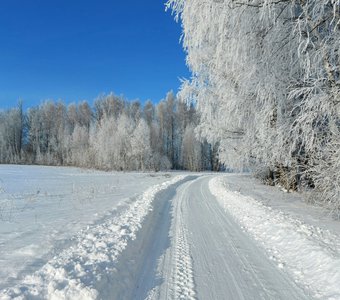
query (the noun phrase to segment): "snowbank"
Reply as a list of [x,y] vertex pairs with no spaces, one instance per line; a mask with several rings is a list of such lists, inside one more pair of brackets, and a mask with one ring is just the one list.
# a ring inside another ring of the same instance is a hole
[[75,238],[74,246],[68,248],[49,261],[39,270],[33,274],[26,276],[21,283],[12,288],[6,289],[0,292],[0,299],[80,299],[84,300],[89,299],[96,299],[98,295],[98,290],[112,279],[112,275],[115,271],[115,264],[119,255],[124,251],[129,241],[135,239],[136,234],[141,227],[144,219],[152,208],[152,202],[158,192],[183,179],[186,176],[178,176],[168,181],[150,188],[130,204],[129,208],[116,217],[95,225],[88,226],[86,230],[81,231]]
[[31,274],[38,270],[51,259],[76,241],[71,239],[84,228],[89,225],[98,223],[118,215],[129,206],[129,204],[150,187],[167,181],[176,176],[176,173],[164,173],[106,172],[67,167],[30,166],[14,165],[0,165],[0,290],[20,284],[26,275]]
[[315,226],[310,225],[279,210],[275,210],[267,206],[251,197],[242,195],[238,192],[231,191],[226,188],[225,177],[215,177],[209,183],[209,188],[220,204],[224,207],[225,211],[231,214],[246,232],[263,245],[271,259],[276,263],[278,267],[286,270],[293,275],[296,281],[307,287],[316,298],[325,299],[340,299],[340,236]]

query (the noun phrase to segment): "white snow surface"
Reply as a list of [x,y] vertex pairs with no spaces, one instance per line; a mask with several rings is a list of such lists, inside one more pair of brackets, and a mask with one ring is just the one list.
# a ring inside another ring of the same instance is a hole
[[[213,194],[224,209],[226,213],[231,214],[241,227],[257,241],[262,244],[270,258],[276,263],[278,267],[284,269],[291,274],[296,280],[307,288],[315,298],[326,299],[340,299],[340,236],[335,232],[313,225],[307,223],[301,218],[296,217],[296,210],[294,216],[290,213],[276,209],[251,196],[247,196],[240,194],[245,185],[238,186],[240,191],[233,191],[229,189],[228,182],[232,176],[222,176],[213,178],[209,183],[209,187]],[[249,193],[254,195],[254,191]],[[276,198],[271,200],[275,202]]]
[[149,299],[290,299],[340,299],[340,249],[339,222],[333,220],[321,210],[305,204],[297,193],[284,193],[277,188],[263,186],[247,175],[239,174],[148,173],[113,173],[66,168],[15,166],[0,166],[0,299]]
[[0,265],[0,289],[14,284],[14,288],[4,289],[0,294],[0,299],[30,299],[36,297],[47,299],[93,299],[98,294],[93,285],[103,281],[103,276],[112,271],[113,263],[117,256],[126,246],[128,240],[133,239],[151,205],[154,194],[183,178],[166,174],[118,173],[88,171],[72,168],[31,167],[25,166],[0,166],[1,190]]
[[295,300],[311,299],[309,292],[299,285],[286,273],[270,260],[261,247],[243,231],[230,215],[226,213],[211,193],[209,187],[211,176],[199,176],[181,184],[176,190],[176,194],[172,198],[172,214],[170,234],[170,244],[159,258],[157,266],[155,285],[148,295],[148,299],[284,299]]

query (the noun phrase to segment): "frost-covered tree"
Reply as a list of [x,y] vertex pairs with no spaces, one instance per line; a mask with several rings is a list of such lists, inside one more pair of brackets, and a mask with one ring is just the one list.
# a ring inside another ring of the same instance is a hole
[[8,163],[16,163],[20,162],[23,149],[24,122],[25,122],[23,113],[22,108],[22,104],[18,104],[18,108],[8,110],[4,112],[0,112],[0,157],[1,161]]
[[94,114],[97,120],[98,121],[99,121],[104,117],[110,117],[112,116],[117,119],[122,112],[124,111],[125,107],[125,102],[123,98],[115,95],[112,93],[107,96],[103,95],[101,96],[94,102],[95,112]]
[[[194,107],[181,101],[170,91],[164,100],[155,106],[150,100],[144,106],[137,100],[129,103],[121,97],[111,94],[102,96],[95,101],[93,110],[86,101],[71,104],[66,107],[62,102],[47,101],[36,107],[30,108],[26,114],[19,108],[6,111],[0,113],[0,163],[31,163],[55,165],[70,165],[82,167],[93,167],[108,170],[164,170],[172,168],[181,169],[186,168],[192,170],[197,169],[196,165],[185,162],[182,158],[182,145],[185,131],[188,126],[195,127],[198,123],[198,116]],[[209,157],[200,162],[205,169],[210,169],[212,165],[205,163],[211,159],[210,151],[204,151]],[[197,159],[190,156],[196,153],[187,151],[186,158],[191,161]],[[207,145],[202,142],[203,149],[208,149]]]
[[77,124],[74,129],[70,139],[70,156],[69,160],[71,165],[79,166],[81,167],[85,167],[89,165],[89,130],[87,126],[82,126]]
[[150,100],[147,100],[143,108],[143,116],[149,127],[152,123],[154,121],[155,115],[155,110],[154,106]]
[[115,165],[117,144],[116,146],[115,141],[114,133],[118,132],[117,131],[117,127],[116,120],[112,117],[104,117],[101,121],[97,126],[96,130],[92,132],[92,137],[90,138],[91,146],[91,150],[95,159],[95,167],[102,169],[114,169]]
[[182,163],[184,168],[188,170],[197,171],[201,171],[202,169],[202,146],[200,142],[196,139],[194,130],[193,126],[190,125],[186,127],[185,132],[183,137],[182,150]]
[[79,125],[86,128],[89,131],[91,125],[92,119],[92,112],[91,108],[87,102],[85,101],[83,101],[79,104],[78,109],[78,116],[77,120]]
[[131,139],[131,153],[133,165],[132,164],[132,169],[139,170],[151,169],[152,152],[150,142],[150,130],[145,120],[141,119],[134,130]]
[[339,132],[339,19],[339,0],[310,1],[300,0],[277,1],[271,0],[211,0],[202,2],[198,0],[169,0],[166,5],[172,8],[176,18],[181,20],[183,28],[183,44],[187,54],[187,63],[192,71],[192,79],[183,83],[180,96],[189,101],[195,101],[201,114],[201,123],[197,131],[201,138],[205,138],[212,144],[219,143],[219,157],[226,166],[239,169],[250,168],[260,174],[266,174],[268,179],[286,185],[286,189],[295,188],[299,184],[318,185],[321,191],[327,182],[318,180],[326,177],[321,175],[328,165],[336,165],[337,157],[333,154]]

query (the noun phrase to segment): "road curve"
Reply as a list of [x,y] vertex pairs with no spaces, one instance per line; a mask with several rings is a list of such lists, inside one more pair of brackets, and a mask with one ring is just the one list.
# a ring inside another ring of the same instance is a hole
[[[266,255],[263,249],[245,233],[229,214],[223,210],[209,190],[208,183],[212,176],[205,176],[186,182],[177,187],[176,191],[171,200],[172,208],[171,212],[170,245],[158,259],[158,265],[154,283],[154,287],[148,292],[148,299],[290,299],[310,299],[288,274],[278,268]],[[160,223],[153,226],[160,227]],[[165,221],[164,217],[161,222]]]

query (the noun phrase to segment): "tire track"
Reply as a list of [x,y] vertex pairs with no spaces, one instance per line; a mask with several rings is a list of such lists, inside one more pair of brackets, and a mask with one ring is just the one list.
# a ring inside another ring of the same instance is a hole
[[187,237],[187,231],[184,227],[181,221],[183,217],[179,216],[176,232],[175,241],[176,239],[175,254],[175,270],[174,274],[175,292],[175,299],[195,299],[195,297],[192,261],[190,251],[190,249]]
[[188,239],[188,231],[185,223],[187,211],[186,207],[188,190],[194,181],[184,183],[178,188],[176,194],[172,200],[172,208],[171,212],[172,218],[170,230],[169,234],[171,243],[164,253],[158,264],[158,277],[161,278],[161,283],[150,290],[146,299],[148,300],[163,299],[186,299],[191,300],[196,299],[192,260],[190,247]]

